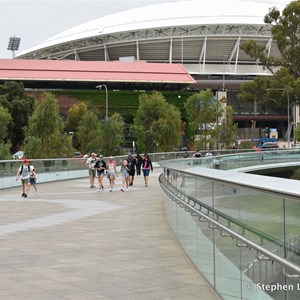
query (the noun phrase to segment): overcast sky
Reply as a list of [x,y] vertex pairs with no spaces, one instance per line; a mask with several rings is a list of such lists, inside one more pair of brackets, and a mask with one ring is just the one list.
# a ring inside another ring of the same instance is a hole
[[[67,29],[85,22],[110,14],[125,10],[149,5],[170,2],[176,2],[179,0],[38,0],[34,1],[22,0],[0,0],[0,10],[1,14],[0,21],[0,58],[12,58],[12,52],[7,50],[9,38],[14,36],[22,38],[18,53],[29,48],[37,45],[41,42]],[[255,2],[270,2],[270,7],[275,5],[283,1],[277,0],[251,0]]]

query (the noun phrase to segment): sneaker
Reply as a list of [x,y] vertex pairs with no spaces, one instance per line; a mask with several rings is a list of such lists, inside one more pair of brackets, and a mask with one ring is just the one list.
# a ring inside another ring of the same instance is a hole
[[112,192],[112,189],[109,189],[110,192]]
[[35,194],[36,196],[38,193],[38,191],[36,191]]
[[147,187],[147,183],[145,183],[145,187]]
[[98,192],[102,192],[102,189],[100,188],[99,187]]
[[126,188],[126,191],[128,191],[128,188]]
[[90,188],[95,188],[95,186],[93,185],[91,185]]
[[24,197],[27,198],[27,194],[25,193],[24,192]]
[[24,195],[26,194],[22,193],[22,197],[26,196]]
[[121,188],[121,191],[124,192],[124,190],[125,189]]

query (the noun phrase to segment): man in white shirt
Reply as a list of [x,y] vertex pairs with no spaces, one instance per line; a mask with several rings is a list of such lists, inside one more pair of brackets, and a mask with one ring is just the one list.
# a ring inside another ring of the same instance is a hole
[[89,173],[90,187],[91,188],[95,188],[94,181],[96,176],[96,172],[95,165],[97,161],[97,158],[96,153],[92,153],[90,157],[87,159],[86,164],[88,168]]
[[16,181],[20,178],[21,178],[22,186],[23,194],[22,192],[22,197],[28,198],[27,197],[28,190],[29,188],[29,184],[28,184],[31,172],[33,172],[34,169],[33,166],[29,166],[29,160],[25,159],[24,159],[23,163],[19,168],[17,174]]

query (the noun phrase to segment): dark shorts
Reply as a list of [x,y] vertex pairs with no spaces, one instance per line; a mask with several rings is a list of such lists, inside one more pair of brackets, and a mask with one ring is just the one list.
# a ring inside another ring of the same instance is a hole
[[150,169],[143,169],[143,175],[145,176],[149,176],[150,173]]
[[105,174],[104,170],[99,170],[101,171],[97,170],[97,175],[100,176],[104,176],[104,172]]
[[35,185],[36,183],[36,179],[31,177],[30,178],[30,183],[31,185]]

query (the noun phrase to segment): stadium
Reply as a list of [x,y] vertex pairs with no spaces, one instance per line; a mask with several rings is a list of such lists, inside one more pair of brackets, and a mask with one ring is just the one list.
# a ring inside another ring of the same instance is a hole
[[19,54],[17,59],[91,61],[113,61],[126,62],[143,61],[151,63],[158,63],[173,64],[180,63],[197,82],[187,88],[193,90],[209,88],[215,91],[226,90],[227,103],[234,107],[234,117],[240,128],[250,128],[255,121],[257,128],[271,127],[282,128],[279,137],[287,136],[287,107],[280,110],[270,107],[253,107],[253,103],[238,103],[236,97],[240,84],[259,75],[266,76],[272,76],[257,61],[252,59],[239,48],[243,42],[250,39],[265,47],[267,52],[276,57],[280,55],[276,46],[271,37],[271,28],[263,22],[263,18],[269,11],[270,7],[275,6],[282,10],[288,1],[279,6],[259,1],[250,1],[231,0],[227,1],[213,0],[208,1],[196,0],[160,4],[125,11],[96,19],[69,29]]

